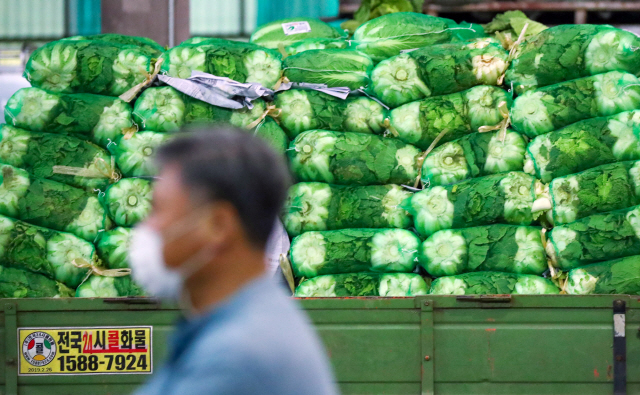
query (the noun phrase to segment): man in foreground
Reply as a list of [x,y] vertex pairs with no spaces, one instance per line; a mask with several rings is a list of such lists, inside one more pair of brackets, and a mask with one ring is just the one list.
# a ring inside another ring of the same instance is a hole
[[289,175],[283,159],[256,137],[229,127],[198,131],[176,138],[160,149],[157,157],[160,167],[159,178],[154,187],[153,211],[147,221],[135,230],[130,256],[134,279],[150,293],[162,297],[180,300],[185,307],[186,320],[178,326],[166,365],[136,395],[177,394],[194,395],[217,394],[330,395],[337,394],[331,371],[320,342],[302,312],[265,271],[264,247],[284,200],[289,182]]

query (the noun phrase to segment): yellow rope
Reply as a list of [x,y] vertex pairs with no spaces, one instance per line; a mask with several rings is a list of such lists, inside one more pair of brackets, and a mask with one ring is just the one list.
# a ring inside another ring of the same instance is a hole
[[[88,167],[57,166],[53,166],[53,173],[93,178],[107,178],[114,182],[121,180],[121,174],[116,170],[115,157],[111,155],[111,164],[109,164],[102,158],[95,158],[94,162]],[[95,166],[92,169],[91,166]]]
[[267,115],[269,115],[274,118],[275,118],[279,117],[282,111],[282,110],[278,108],[273,104],[268,104],[264,112],[260,115],[260,117],[255,120],[248,125],[247,124],[247,129],[252,129],[256,127],[258,125],[265,119]]
[[131,274],[131,269],[127,268],[117,269],[102,269],[91,263],[82,258],[77,258],[71,261],[73,265],[78,268],[89,268],[91,273],[94,273],[101,276],[110,277],[123,277]]
[[143,70],[145,76],[145,80],[129,89],[129,90],[118,97],[125,102],[129,102],[134,99],[141,90],[146,86],[152,82],[160,71],[161,66],[164,61],[163,54],[156,60],[153,72],[150,74]]

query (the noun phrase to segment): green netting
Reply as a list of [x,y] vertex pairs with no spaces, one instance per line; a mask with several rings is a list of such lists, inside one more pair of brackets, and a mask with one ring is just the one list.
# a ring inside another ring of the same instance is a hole
[[32,85],[53,92],[77,93],[82,92],[119,96],[138,84],[145,81],[153,69],[152,58],[139,48],[134,46],[129,46],[99,41],[77,40],[61,40],[48,43],[33,52],[26,66],[24,75]]
[[457,275],[467,272],[490,271],[540,275],[548,268],[547,259],[543,245],[542,228],[525,226],[503,225],[498,224],[454,230],[444,230],[436,232],[432,235],[420,246],[419,264],[433,277]]
[[365,23],[356,30],[353,37],[355,48],[369,55],[373,60],[377,62],[393,56],[399,55],[402,50],[420,48],[437,44],[459,42],[478,37],[484,37],[485,33],[481,26],[463,23],[458,24],[452,20],[413,12],[399,12],[381,16]]
[[309,50],[296,55],[287,57],[283,62],[283,75],[292,82],[325,84],[329,87],[347,87],[353,90],[368,87],[370,80],[369,74],[373,68],[373,61],[365,54],[358,51],[346,49],[321,49],[317,50]]
[[19,89],[8,101],[5,107],[5,120],[7,124],[37,132],[72,134],[90,140],[99,145],[105,147],[132,128],[134,124],[132,117],[132,109],[129,104],[120,99],[112,97],[82,93],[78,94],[50,93],[44,90],[32,87]]
[[513,128],[532,138],[558,129],[578,121],[595,117],[615,115],[621,112],[640,108],[640,80],[631,74],[615,71],[607,73],[581,78],[544,87],[526,92],[515,99],[511,112],[511,117]]
[[290,188],[284,207],[282,218],[285,228],[292,237],[307,231],[314,231],[335,230],[349,228],[409,228],[412,224],[410,216],[400,205],[406,198],[411,197],[411,193],[396,185],[372,186],[339,186],[313,182],[296,184]]
[[572,269],[568,275],[565,290],[568,294],[628,294],[635,295],[640,294],[640,256],[636,255],[606,262],[597,263],[578,268]]
[[332,231],[306,232],[294,238],[291,247],[291,262],[295,276],[308,278],[320,275],[331,274],[365,272],[411,272],[415,269],[420,241],[416,235],[408,230],[398,229],[346,229]]
[[[117,177],[117,169],[112,168],[111,157],[107,151],[94,144],[73,137],[56,134],[31,132],[3,124],[0,128],[0,162],[24,169],[37,178],[49,179],[81,188],[96,189],[105,189],[111,181]],[[60,169],[55,166],[66,166],[74,169]],[[76,171],[80,172],[75,175],[68,174]]]
[[56,297],[68,297],[73,296],[74,291],[62,284],[42,275],[23,270],[0,266],[0,298],[33,298]]
[[423,295],[427,295],[429,287],[427,283],[423,278],[416,274],[402,273],[385,274],[369,273],[351,273],[349,274],[323,275],[306,280],[299,284],[295,292],[295,297],[338,297],[361,296],[376,296],[397,297]]
[[78,259],[77,263],[86,262],[95,264],[97,260],[94,247],[91,243],[68,233],[60,232],[36,226],[20,221],[11,219],[0,215],[0,265],[21,269],[41,274],[62,283],[71,288],[76,288],[87,275],[89,270],[76,267],[72,262]]
[[395,139],[390,139],[369,134],[336,132],[319,130],[310,130],[298,135],[290,145],[287,153],[291,164],[291,168],[296,177],[301,181],[316,181],[342,185],[404,184],[412,183],[417,178],[416,160],[421,152],[416,148]]
[[567,270],[590,263],[640,254],[640,206],[635,206],[631,208],[602,214],[595,214],[564,225],[554,227],[547,236],[548,242],[546,248],[548,254],[555,266],[563,270]]
[[163,53],[165,49],[152,39],[145,37],[134,36],[110,33],[103,34],[100,34],[84,36],[74,36],[66,39],[75,40],[104,41],[105,42],[126,45],[130,45],[137,46],[148,53],[151,57],[157,57]]
[[626,208],[640,204],[640,161],[629,161],[599,166],[573,175],[554,179],[549,185],[549,194],[552,204],[552,216],[554,224],[565,224],[593,214]]
[[502,294],[557,294],[561,291],[551,281],[542,277],[534,275],[493,272],[484,272],[468,273],[459,275],[442,277],[434,280],[431,287],[430,294],[439,295],[479,295]]
[[284,155],[289,145],[289,140],[287,135],[274,119],[267,117],[265,120],[256,126],[253,133],[267,142],[271,148],[272,148],[277,152]]
[[453,185],[432,187],[414,194],[411,199],[404,202],[402,206],[412,214],[417,231],[424,236],[428,236],[440,230],[454,229],[498,223],[518,225],[529,225],[533,223],[535,216],[532,212],[533,203],[543,190],[542,184],[532,176],[521,172],[512,172],[504,174],[493,175],[467,180]]
[[115,297],[138,296],[143,296],[144,292],[131,280],[130,276],[118,277],[99,276],[94,274],[77,288],[75,296],[85,298],[106,298]]
[[426,150],[441,133],[445,133],[439,141],[442,143],[453,140],[478,131],[484,126],[492,127],[500,124],[507,116],[506,112],[511,106],[511,97],[507,92],[500,88],[492,86],[477,86],[462,92],[441,96],[429,98],[403,105],[389,112],[389,122],[392,130],[396,132],[399,139]]
[[101,232],[95,243],[97,253],[104,265],[110,269],[122,269],[129,268],[128,258],[128,254],[132,239],[132,229],[122,227],[118,227],[109,231]]
[[[250,39],[250,42],[268,48],[276,49],[281,45],[286,46],[306,39],[323,38],[337,39],[343,36],[343,34],[323,21],[315,18],[297,17],[274,21],[259,27],[255,30]],[[287,24],[293,22],[307,22],[311,31],[291,34],[289,31],[285,31]]]
[[497,43],[491,43],[485,41],[478,43],[443,44],[426,47],[382,61],[372,70],[370,91],[388,106],[394,107],[427,97],[444,95],[459,92],[478,85],[499,85],[499,81],[504,73],[508,65],[507,58],[509,54]]
[[519,133],[507,131],[503,138],[500,132],[484,133],[475,133],[444,144],[436,148],[428,154],[423,163],[421,178],[424,185],[434,186],[452,184],[470,178],[513,171],[522,170],[525,156],[526,141]]
[[[496,15],[492,21],[487,24],[483,25],[484,31],[499,40],[506,49],[510,49],[522,34],[524,40],[536,35],[548,27],[528,18],[525,13],[519,10],[512,10]],[[524,31],[526,25],[526,30]]]
[[608,25],[562,25],[549,28],[520,44],[517,48],[517,54],[506,75],[507,85],[512,84],[518,94],[532,89],[578,78],[617,70],[636,74],[640,73],[640,39],[634,33],[615,28]]
[[151,210],[152,192],[152,185],[151,181],[140,178],[125,178],[112,185],[108,188],[104,197],[104,204],[107,210],[109,216],[117,226],[129,227],[133,226],[146,218],[149,214]]
[[287,56],[291,56],[310,50],[337,49],[343,49],[348,48],[349,44],[344,38],[308,38],[296,42],[286,46],[284,49]]
[[554,178],[579,172],[600,165],[619,161],[640,159],[640,111],[630,111],[607,117],[593,118],[575,123],[556,131],[537,137],[531,141],[527,148],[525,167],[525,171],[548,183]]
[[397,12],[416,12],[421,13],[423,9],[424,0],[363,0],[353,15],[353,19],[341,23],[340,27],[351,34],[361,25],[366,22],[384,15]]
[[36,178],[30,175],[24,170],[8,165],[0,165],[0,214],[22,220],[28,223],[60,231],[69,232],[85,240],[93,241],[100,230],[111,228],[111,222],[107,217],[106,212],[99,201],[98,197],[84,190],[50,180]]
[[158,148],[171,137],[167,134],[150,131],[136,132],[133,136],[123,136],[118,139],[116,143],[110,145],[109,150],[115,157],[116,164],[125,177],[134,177],[155,176],[157,172],[156,164],[154,162],[154,155]]
[[266,103],[262,100],[255,100],[253,109],[233,110],[212,105],[184,94],[168,86],[163,87],[149,88],[145,90],[135,102],[133,117],[143,130],[149,130],[161,133],[178,131],[183,125],[192,124],[228,123],[238,127],[245,128],[255,121],[261,118],[266,110]]
[[171,77],[184,78],[190,78],[192,71],[205,72],[216,76],[229,78],[242,83],[249,82],[258,83],[267,88],[273,88],[281,77],[281,55],[276,51],[271,50],[249,43],[219,39],[210,39],[197,44],[183,44],[167,50],[163,56],[164,61],[161,70]]

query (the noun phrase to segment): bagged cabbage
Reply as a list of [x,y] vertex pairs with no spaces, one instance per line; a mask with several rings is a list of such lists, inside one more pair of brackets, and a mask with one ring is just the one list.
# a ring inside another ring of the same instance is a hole
[[24,170],[8,165],[0,165],[0,214],[27,222],[34,225],[71,233],[85,240],[93,241],[101,229],[110,229],[111,223],[97,196],[84,190],[50,180],[36,178],[30,175]]
[[536,35],[548,27],[536,21],[529,19],[525,13],[519,10],[512,10],[496,15],[492,21],[487,24],[483,25],[484,31],[501,42],[504,48],[511,49],[521,36],[526,39]]
[[154,161],[154,156],[158,148],[169,139],[169,135],[150,131],[136,132],[130,139],[123,135],[116,143],[109,146],[109,150],[115,157],[115,161],[122,173],[126,177],[146,177],[155,176],[157,171]]
[[258,83],[272,90],[281,77],[281,56],[278,52],[255,45],[249,43],[219,39],[210,39],[197,44],[185,44],[174,47],[166,51],[163,56],[164,61],[161,70],[171,77],[183,78],[189,78],[193,71],[200,71],[221,77],[225,77],[241,83],[249,82]]
[[106,33],[104,34],[99,34],[84,36],[75,36],[67,38],[70,40],[78,40],[101,41],[117,44],[137,46],[148,53],[150,55],[156,57],[162,54],[165,49],[152,39],[146,37],[134,36],[110,33]]
[[287,57],[283,62],[283,75],[291,82],[325,84],[329,87],[347,87],[353,90],[368,87],[370,79],[369,75],[373,67],[373,61],[366,55],[360,52],[346,49],[321,49],[317,50],[308,50],[296,55]]
[[503,136],[501,132],[481,133],[474,133],[453,141],[448,142],[432,150],[425,158],[422,165],[421,180],[424,185],[433,186],[452,184],[469,178],[522,170],[525,156],[526,141],[519,133],[508,131]]
[[144,296],[143,290],[134,283],[129,276],[116,277],[93,275],[77,288],[75,296],[83,298],[110,298],[117,297],[140,296]]
[[132,117],[132,107],[124,101],[113,97],[89,94],[50,93],[38,88],[31,87],[18,90],[8,101],[5,107],[5,123],[21,128],[36,132],[72,134],[78,137],[90,140],[99,145],[105,147],[111,142],[135,127]]
[[292,139],[302,132],[313,129],[336,130],[346,132],[369,133],[382,134],[385,129],[383,125],[385,118],[385,111],[384,107],[372,99],[365,97],[349,97],[343,100],[321,92],[310,90],[292,89],[277,94],[275,98],[275,106],[282,111],[279,116],[280,124],[288,135]]
[[295,297],[343,297],[366,296],[399,297],[423,295],[427,295],[429,287],[427,283],[423,278],[416,274],[402,273],[385,274],[369,273],[353,273],[348,274],[324,275],[312,278],[304,281],[299,284],[295,291]]
[[462,92],[441,96],[428,98],[403,105],[389,112],[389,124],[392,131],[401,140],[414,145],[422,149],[426,149],[443,133],[439,142],[442,143],[453,140],[478,131],[483,127],[498,129],[508,116],[508,110],[511,105],[511,98],[509,94],[499,87],[487,86],[477,86]]
[[129,268],[128,258],[128,254],[132,239],[132,229],[130,228],[118,227],[114,229],[100,233],[95,243],[98,256],[107,268],[112,269],[124,269]]
[[546,207],[553,208],[550,212],[554,224],[566,224],[585,217],[598,213],[627,208],[640,204],[640,161],[628,161],[599,166],[576,174],[554,179],[549,185]]
[[41,274],[62,283],[71,288],[75,288],[82,282],[89,272],[88,268],[80,268],[74,265],[72,261],[77,260],[97,264],[97,257],[94,246],[89,242],[73,235],[36,226],[20,221],[11,219],[0,215],[0,265],[11,267]]
[[341,38],[343,34],[328,24],[316,18],[311,18],[297,17],[274,21],[258,27],[251,36],[250,42],[267,48],[276,49],[281,45],[286,46],[308,39],[326,38],[331,39]]
[[422,13],[423,9],[424,0],[363,0],[356,11],[354,12],[353,19],[341,23],[340,27],[352,35],[359,26],[368,21],[374,19],[383,15],[398,12],[413,12]]
[[618,161],[635,160],[640,159],[640,111],[630,111],[607,117],[593,118],[577,122],[556,131],[536,137],[528,144],[524,169],[527,173],[532,174],[546,183],[555,178],[579,172],[597,166]]
[[597,25],[582,24],[578,25],[562,25],[549,28],[530,38],[516,48],[517,54],[506,74],[507,85],[512,84],[518,94],[533,89],[561,82],[612,71],[622,71],[638,75],[640,71],[640,54],[637,50],[640,46],[640,38],[631,32],[615,28],[609,25]]
[[565,290],[568,294],[576,295],[597,294],[628,294],[635,295],[640,294],[640,256],[636,255],[619,259],[589,265],[573,269],[568,274]]
[[419,263],[432,277],[450,276],[470,272],[492,271],[525,274],[541,275],[548,267],[543,241],[542,228],[526,226],[504,225],[497,224],[487,226],[473,227],[456,230],[441,230],[431,235],[420,247]]
[[543,192],[543,185],[532,176],[521,172],[511,172],[504,174],[493,175],[467,180],[453,185],[432,187],[416,193],[401,205],[413,215],[415,227],[420,235],[429,236],[440,230],[455,229],[499,223],[517,225],[531,225],[536,217],[532,211],[533,203]]
[[284,155],[289,145],[289,140],[287,135],[277,122],[273,118],[267,117],[255,127],[253,133],[268,143],[270,147],[280,154]]
[[632,208],[588,216],[567,224],[554,227],[547,235],[546,251],[553,264],[563,270],[569,270],[586,264],[633,255],[640,255],[640,205]]
[[368,134],[335,132],[319,130],[311,130],[302,133],[295,138],[287,152],[294,175],[301,181],[315,181],[343,185],[404,184],[412,183],[418,175],[416,160],[421,152],[416,148],[395,139],[390,139]]
[[342,38],[307,38],[309,39],[304,39],[291,44],[284,47],[284,55],[291,56],[310,50],[339,49],[345,49],[349,47],[349,42]]
[[549,280],[539,276],[523,274],[517,274],[498,272],[477,272],[451,276],[441,277],[433,281],[430,292],[430,294],[437,295],[480,295],[503,294],[527,294],[531,295],[550,294],[556,294],[560,293],[558,287]]
[[291,247],[291,263],[295,276],[308,278],[320,275],[331,274],[365,272],[411,272],[415,269],[420,241],[414,233],[403,229],[342,229],[344,230],[306,232],[294,238]]
[[515,99],[511,112],[512,127],[531,138],[556,130],[573,123],[589,118],[614,115],[622,112],[640,108],[640,80],[633,75],[616,71],[573,80],[528,91]]
[[0,266],[0,298],[31,298],[70,297],[74,295],[74,291],[62,284],[43,275],[23,270]]
[[118,96],[126,92],[133,87],[143,82],[147,81],[147,77],[152,74],[154,63],[153,58],[140,48],[101,41],[77,40],[61,40],[48,43],[34,51],[26,65],[24,76],[33,86],[52,92],[81,93],[82,92]]
[[444,95],[459,92],[478,85],[500,85],[502,76],[508,66],[507,52],[497,43],[487,43],[480,46],[476,43],[443,44],[425,47],[381,61],[371,72],[371,84],[370,91],[388,106],[394,107],[427,97]]
[[112,185],[108,188],[104,197],[105,206],[109,216],[117,226],[131,227],[145,219],[149,214],[151,210],[152,192],[152,183],[148,180],[140,178],[125,178]]
[[112,164],[111,157],[107,151],[89,142],[78,139],[74,137],[56,134],[31,132],[3,124],[0,128],[0,162],[27,170],[32,175],[38,178],[48,179],[81,188],[96,189],[104,189],[112,182],[119,178],[118,170]]
[[355,48],[367,54],[376,62],[398,55],[403,50],[426,47],[436,44],[460,42],[479,37],[484,37],[485,33],[481,26],[467,23],[458,24],[452,20],[413,12],[398,12],[384,15],[367,22],[357,28],[353,36]]
[[282,221],[289,235],[296,236],[304,232],[313,231],[335,230],[350,228],[409,228],[412,224],[410,216],[400,205],[406,198],[411,197],[411,193],[396,185],[364,186],[340,186],[314,182],[304,183],[294,184],[289,190],[282,216]]
[[149,130],[161,133],[174,132],[186,124],[228,123],[238,127],[245,128],[265,117],[267,106],[263,100],[255,100],[253,109],[233,110],[212,105],[184,94],[168,86],[163,87],[145,89],[135,103],[133,114],[135,121],[140,125],[142,130]]

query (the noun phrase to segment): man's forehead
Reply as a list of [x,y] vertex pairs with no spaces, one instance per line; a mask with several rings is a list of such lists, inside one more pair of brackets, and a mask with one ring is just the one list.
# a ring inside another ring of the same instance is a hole
[[154,185],[154,201],[160,204],[164,202],[172,204],[188,204],[188,192],[183,182],[179,166],[174,164],[175,165],[165,165],[161,170],[158,178]]

